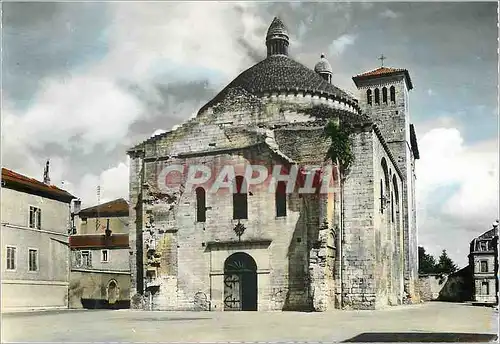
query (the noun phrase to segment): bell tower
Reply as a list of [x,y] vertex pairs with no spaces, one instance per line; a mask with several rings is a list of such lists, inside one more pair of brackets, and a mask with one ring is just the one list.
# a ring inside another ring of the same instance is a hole
[[409,92],[414,88],[408,70],[386,67],[383,64],[385,58],[383,55],[379,58],[382,62],[381,67],[371,71],[352,77],[358,91],[358,99],[361,110],[370,117],[380,130],[382,135],[404,176],[402,197],[403,225],[404,272],[405,288],[413,299],[418,297],[415,285],[418,280],[418,253],[415,192],[415,161],[420,158],[414,127],[410,120],[409,103]]

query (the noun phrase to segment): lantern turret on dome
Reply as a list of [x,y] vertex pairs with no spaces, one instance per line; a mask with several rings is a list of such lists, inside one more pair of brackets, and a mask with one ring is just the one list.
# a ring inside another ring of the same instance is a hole
[[333,74],[331,65],[330,64],[327,59],[326,60],[325,54],[321,54],[320,61],[315,65],[314,70],[317,73],[325,80],[330,83],[331,83],[332,79],[332,74]]
[[267,32],[266,38],[267,54],[268,57],[274,55],[283,55],[287,56],[288,54],[289,38],[288,31],[284,23],[277,17],[275,17],[272,22]]

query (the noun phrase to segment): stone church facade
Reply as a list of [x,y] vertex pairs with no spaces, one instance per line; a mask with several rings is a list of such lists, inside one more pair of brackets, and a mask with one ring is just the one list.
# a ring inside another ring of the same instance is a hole
[[[412,84],[407,70],[382,67],[352,78],[360,92],[357,100],[332,84],[332,69],[323,55],[313,71],[288,56],[289,39],[287,30],[281,19],[275,18],[266,35],[267,58],[243,72],[198,112],[197,116],[176,129],[153,137],[130,149],[130,211],[131,307],[153,310],[203,310],[222,311],[245,310],[291,310],[374,309],[418,300],[417,281],[417,235],[415,209],[415,159],[419,158],[415,131],[410,122],[408,100]],[[354,159],[347,172],[341,175],[335,161],[327,158],[332,139],[322,134],[329,120],[350,127],[350,146]],[[202,166],[218,175],[230,165],[236,172],[224,180],[234,187],[213,193],[209,182],[192,185],[186,172],[192,166]],[[244,168],[257,165],[267,170],[298,167],[302,182],[287,188],[292,179],[265,179],[271,183],[252,183]],[[323,192],[301,193],[299,189],[315,176],[308,166],[319,166],[331,170],[331,188]],[[167,180],[176,187],[163,187]],[[177,165],[186,168],[173,173]]]

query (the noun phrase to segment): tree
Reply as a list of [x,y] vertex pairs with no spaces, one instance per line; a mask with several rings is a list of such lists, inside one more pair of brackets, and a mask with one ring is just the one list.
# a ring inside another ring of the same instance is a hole
[[436,268],[436,272],[450,274],[456,272],[458,269],[457,265],[453,262],[451,258],[447,255],[446,250],[443,250],[439,258],[438,264],[437,264]]
[[434,273],[437,272],[436,269],[436,263],[435,258],[431,255],[426,253],[424,247],[419,246],[418,249],[419,271],[419,273],[424,274]]

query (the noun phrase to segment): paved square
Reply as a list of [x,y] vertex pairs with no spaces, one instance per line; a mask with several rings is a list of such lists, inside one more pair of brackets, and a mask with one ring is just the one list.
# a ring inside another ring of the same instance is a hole
[[[416,341],[420,338],[430,338],[428,333],[443,333],[431,341],[443,340],[457,341],[457,333],[497,334],[498,313],[491,308],[449,303],[434,302],[418,305],[393,307],[386,310],[372,311],[339,311],[320,313],[274,312],[157,312],[122,310],[117,311],[105,310],[96,310],[20,313],[5,314],[2,318],[2,342],[25,341],[64,342],[215,342],[293,341],[324,342],[353,340],[378,341]],[[488,338],[462,336],[461,341],[480,341]],[[394,332],[411,332],[411,335],[401,335],[395,340]],[[426,337],[417,337],[426,333]]]

